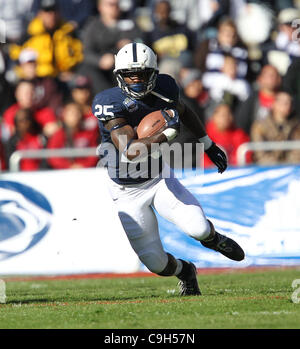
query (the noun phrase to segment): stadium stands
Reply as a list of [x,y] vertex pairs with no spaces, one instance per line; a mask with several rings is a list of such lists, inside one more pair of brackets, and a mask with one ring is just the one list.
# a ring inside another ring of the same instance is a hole
[[[212,130],[215,109],[224,104],[229,108],[233,123],[245,133],[244,142],[251,144],[259,142],[259,153],[252,144],[249,149],[255,156],[247,155],[247,163],[266,164],[271,162],[261,160],[273,154],[271,163],[300,163],[297,147],[300,136],[299,92],[300,80],[299,70],[300,44],[299,30],[300,12],[299,1],[256,2],[252,1],[226,2],[218,0],[213,1],[139,0],[133,1],[113,0],[69,1],[47,0],[21,0],[17,11],[9,11],[10,2],[0,1],[1,17],[0,35],[1,39],[0,54],[0,94],[1,98],[0,117],[1,171],[9,171],[13,151],[33,150],[35,155],[38,149],[44,150],[52,147],[54,134],[60,133],[63,122],[62,110],[71,100],[78,104],[83,114],[85,129],[93,139],[80,148],[95,149],[100,140],[96,121],[91,114],[89,106],[94,95],[102,89],[116,84],[112,74],[113,54],[130,40],[143,41],[157,53],[161,73],[167,73],[173,76],[181,88],[183,99]],[[34,138],[43,142],[27,142],[25,148],[20,146],[17,115],[24,108],[41,126],[35,130]],[[276,108],[276,98],[283,92],[291,103],[285,127],[275,115],[283,105]],[[231,144],[230,153],[241,154],[246,148],[231,142],[232,133],[228,132],[221,137],[224,144]],[[49,162],[32,160],[35,164],[31,170],[51,169]],[[229,164],[235,166],[244,165],[243,155],[233,161],[229,154]],[[259,30],[246,30],[241,23],[254,23]],[[56,142],[56,149],[70,148],[65,142]],[[273,131],[265,135],[260,132],[264,127],[269,132],[272,124]],[[74,160],[80,153],[81,149],[74,149]],[[264,143],[268,156],[262,156]],[[87,166],[94,166],[95,162],[86,161]],[[287,151],[292,142],[295,149]],[[23,171],[26,167],[21,165],[18,170]],[[296,130],[288,133],[291,127]]]

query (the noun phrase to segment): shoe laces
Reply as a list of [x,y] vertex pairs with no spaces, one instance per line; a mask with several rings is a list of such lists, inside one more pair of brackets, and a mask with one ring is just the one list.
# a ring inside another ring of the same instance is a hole
[[188,280],[180,280],[178,284],[179,288],[180,288],[181,294],[193,294],[196,292],[198,292],[198,287],[196,287],[197,280],[195,279],[190,279]]

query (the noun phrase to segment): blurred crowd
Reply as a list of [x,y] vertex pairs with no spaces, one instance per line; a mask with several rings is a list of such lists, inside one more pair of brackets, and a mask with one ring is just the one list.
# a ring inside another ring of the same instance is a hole
[[[24,150],[96,147],[101,141],[96,118],[92,115],[91,102],[96,93],[117,85],[113,74],[114,56],[122,46],[132,41],[146,43],[157,54],[160,73],[170,74],[180,86],[182,99],[206,125],[208,135],[226,151],[230,165],[237,165],[237,148],[245,142],[256,142],[300,140],[300,0],[270,0],[262,1],[238,0],[0,0],[0,170],[8,170],[10,156],[17,150]],[[44,169],[62,169],[92,167],[96,165],[97,157],[77,158],[23,159],[20,164],[20,171]],[[247,154],[247,162],[261,164],[300,163],[300,149],[291,150],[261,151]],[[205,167],[211,166],[209,159],[205,157]]]

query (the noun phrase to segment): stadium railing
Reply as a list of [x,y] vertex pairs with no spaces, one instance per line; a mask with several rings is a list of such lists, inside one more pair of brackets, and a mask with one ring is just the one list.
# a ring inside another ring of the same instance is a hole
[[276,141],[270,142],[272,141],[260,142],[250,142],[244,143],[239,146],[237,150],[237,165],[240,166],[245,166],[246,164],[246,154],[250,151],[269,151],[284,150],[282,151],[289,150],[300,150],[300,140],[298,141]]
[[[80,157],[97,156],[97,147],[92,147],[88,148],[69,148],[51,149],[29,150],[15,151],[11,156],[9,160],[9,172],[15,172],[19,171],[20,167],[20,163],[22,159],[30,158],[33,159],[47,159],[53,157],[60,157],[71,158]],[[261,142],[248,142],[241,145],[239,147],[237,150],[237,166],[246,166],[246,154],[250,151],[261,151],[284,150],[291,150],[300,149],[300,140],[298,141],[291,141]]]
[[87,148],[69,148],[49,149],[29,150],[15,151],[11,156],[9,160],[9,172],[15,172],[19,171],[20,167],[20,163],[22,159],[44,159],[60,157],[66,158],[85,157],[93,156],[97,156],[97,147],[91,147]]

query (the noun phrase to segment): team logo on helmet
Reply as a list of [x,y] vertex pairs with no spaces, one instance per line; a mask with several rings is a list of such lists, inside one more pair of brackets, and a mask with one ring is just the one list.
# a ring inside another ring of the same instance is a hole
[[37,244],[46,234],[51,226],[52,216],[52,208],[48,201],[41,193],[30,187],[20,183],[9,181],[0,181],[0,261],[10,258],[23,253]]

